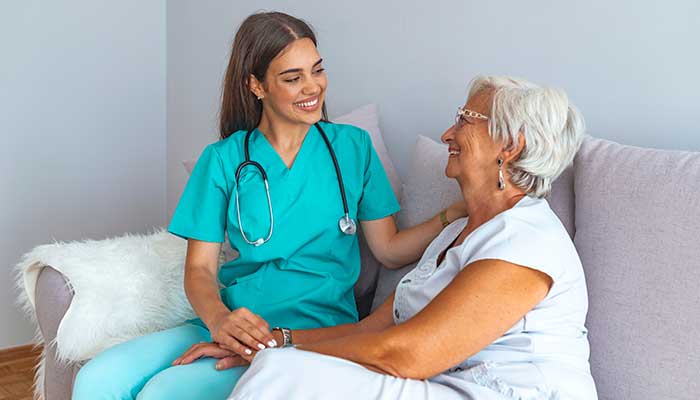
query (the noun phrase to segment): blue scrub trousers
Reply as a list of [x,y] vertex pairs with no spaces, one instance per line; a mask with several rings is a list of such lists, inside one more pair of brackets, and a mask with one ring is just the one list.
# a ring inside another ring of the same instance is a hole
[[221,371],[215,370],[215,365],[218,360],[213,358],[204,358],[187,365],[171,366],[172,362],[194,344],[204,341],[209,342],[211,338],[209,331],[203,327],[192,324],[185,325],[139,337],[112,347],[100,353],[80,369],[75,381],[73,391],[73,400],[127,400],[195,399],[222,400],[226,399],[247,367],[238,367]]

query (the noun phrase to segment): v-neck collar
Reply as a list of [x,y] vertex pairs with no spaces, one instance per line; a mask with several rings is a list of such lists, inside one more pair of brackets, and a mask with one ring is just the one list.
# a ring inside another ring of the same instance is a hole
[[[291,174],[295,171],[300,170],[306,159],[306,153],[311,150],[306,148],[312,147],[320,134],[314,125],[311,125],[304,138],[291,167],[288,167],[280,155],[267,139],[263,133],[256,127],[253,133],[253,140],[255,147],[265,154],[265,159],[270,163],[270,168],[279,169],[285,174]],[[256,160],[251,150],[251,160]]]

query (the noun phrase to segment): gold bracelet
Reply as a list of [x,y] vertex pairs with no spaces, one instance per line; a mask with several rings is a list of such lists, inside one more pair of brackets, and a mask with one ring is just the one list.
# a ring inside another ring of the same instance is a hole
[[447,209],[444,209],[439,215],[440,221],[442,224],[443,228],[447,227],[450,223],[447,218]]

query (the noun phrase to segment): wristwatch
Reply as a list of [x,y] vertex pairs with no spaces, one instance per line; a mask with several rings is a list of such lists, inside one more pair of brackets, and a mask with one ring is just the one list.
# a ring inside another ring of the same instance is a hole
[[282,334],[283,338],[283,342],[282,347],[292,347],[293,345],[291,330],[287,328],[281,327],[276,327],[272,328],[273,331],[277,330],[278,331]]

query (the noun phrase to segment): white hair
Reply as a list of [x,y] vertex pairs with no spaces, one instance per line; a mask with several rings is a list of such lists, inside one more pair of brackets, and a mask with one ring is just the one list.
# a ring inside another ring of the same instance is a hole
[[494,141],[504,143],[511,149],[517,146],[519,133],[524,134],[525,146],[519,156],[508,166],[512,183],[521,188],[529,195],[535,197],[544,197],[550,192],[552,183],[572,162],[582,142],[585,129],[585,124],[582,116],[568,98],[564,90],[540,86],[524,80],[508,77],[478,76],[470,84],[469,97],[486,90],[492,97],[489,133]]

